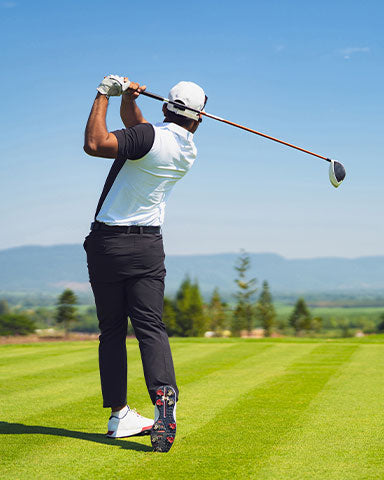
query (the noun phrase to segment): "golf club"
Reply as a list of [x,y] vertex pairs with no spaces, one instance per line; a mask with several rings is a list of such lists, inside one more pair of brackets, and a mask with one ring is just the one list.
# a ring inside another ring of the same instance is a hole
[[344,179],[346,174],[344,166],[341,163],[321,155],[317,154],[305,149],[286,142],[276,138],[252,129],[230,121],[209,113],[192,108],[178,102],[175,102],[156,94],[146,91],[140,93],[142,95],[167,103],[171,104],[180,110],[189,110],[207,117],[247,131],[282,144],[319,158],[325,160],[330,163],[329,170],[329,178],[332,185],[336,188],[341,184]]

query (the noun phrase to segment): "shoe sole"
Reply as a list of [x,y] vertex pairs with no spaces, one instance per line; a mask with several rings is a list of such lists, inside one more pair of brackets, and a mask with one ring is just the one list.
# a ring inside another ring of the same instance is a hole
[[123,431],[119,432],[116,435],[116,432],[112,431],[107,432],[106,437],[111,438],[125,438],[133,436],[139,436],[150,435],[152,427],[153,426],[147,426],[149,427],[144,427],[140,430],[127,431]]
[[163,386],[158,388],[156,395],[155,405],[158,410],[159,415],[151,430],[151,441],[154,452],[168,452],[172,446],[176,435],[176,420],[174,416],[174,410],[176,402],[176,394],[174,389],[170,386]]

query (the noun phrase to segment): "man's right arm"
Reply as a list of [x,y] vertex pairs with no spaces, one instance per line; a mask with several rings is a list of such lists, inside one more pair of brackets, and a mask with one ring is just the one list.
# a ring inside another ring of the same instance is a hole
[[122,95],[120,110],[120,115],[123,122],[126,128],[132,127],[142,123],[148,123],[146,119],[144,118],[140,109],[136,103],[136,99],[137,99],[141,92],[145,91],[146,86],[141,86],[135,82],[131,82],[129,88]]

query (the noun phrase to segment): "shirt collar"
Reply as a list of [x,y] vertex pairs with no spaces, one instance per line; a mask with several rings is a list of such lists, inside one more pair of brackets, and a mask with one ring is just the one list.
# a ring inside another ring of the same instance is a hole
[[193,133],[178,125],[174,123],[170,122],[161,122],[155,125],[160,127],[165,126],[171,130],[184,138],[189,141],[193,141]]

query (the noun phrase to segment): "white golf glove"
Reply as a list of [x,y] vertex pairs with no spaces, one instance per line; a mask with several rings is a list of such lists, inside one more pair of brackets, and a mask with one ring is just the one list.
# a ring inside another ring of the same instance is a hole
[[125,81],[123,77],[115,75],[109,75],[103,79],[103,80],[97,88],[98,92],[107,96],[107,97],[112,96],[121,96],[123,92],[124,92],[128,89],[131,82],[127,78]]

